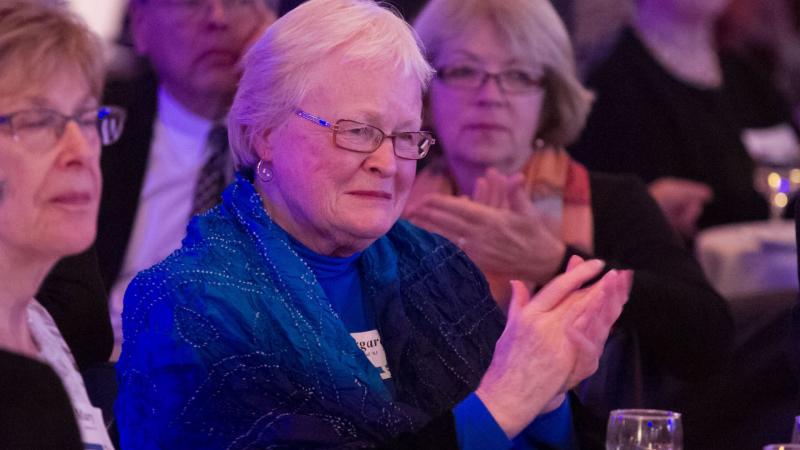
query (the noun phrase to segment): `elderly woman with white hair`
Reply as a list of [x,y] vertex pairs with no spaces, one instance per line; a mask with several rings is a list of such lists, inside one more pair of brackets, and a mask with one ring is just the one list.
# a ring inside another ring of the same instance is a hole
[[670,399],[658,398],[662,387],[655,383],[642,393],[633,377],[621,378],[620,371],[639,366],[647,379],[669,375],[691,380],[704,378],[722,365],[732,343],[733,323],[725,301],[709,286],[696,262],[680,244],[642,183],[635,178],[590,172],[567,155],[563,148],[579,135],[591,106],[592,96],[578,81],[569,36],[548,0],[431,0],[415,21],[415,27],[437,72],[428,94],[429,118],[441,145],[441,156],[433,160],[417,177],[405,214],[416,225],[441,234],[458,244],[486,275],[498,301],[508,301],[508,279],[519,279],[541,287],[562,271],[567,259],[574,254],[603,258],[613,266],[633,269],[633,283],[629,301],[617,325],[623,356],[600,366],[604,376],[594,379],[601,386],[590,391],[603,397],[587,399],[606,408],[640,406],[671,406]]
[[[511,439],[538,425],[551,429],[541,416],[549,411],[565,412],[564,392],[594,371],[610,327],[627,299],[630,279],[626,271],[609,271],[596,284],[581,288],[602,270],[598,261],[573,260],[570,270],[531,298],[523,284],[516,283],[507,319],[492,299],[482,274],[454,244],[397,219],[405,205],[416,171],[416,161],[424,157],[434,138],[420,129],[422,97],[432,70],[420,52],[411,28],[398,17],[370,0],[311,0],[278,20],[244,57],[244,74],[229,117],[230,141],[240,172],[224,194],[222,204],[191,221],[182,248],[156,266],[136,276],[124,300],[124,344],[119,365],[120,392],[116,408],[123,448],[364,448],[378,445],[455,446],[480,449],[512,446]],[[565,413],[546,418],[569,430],[568,406]]]

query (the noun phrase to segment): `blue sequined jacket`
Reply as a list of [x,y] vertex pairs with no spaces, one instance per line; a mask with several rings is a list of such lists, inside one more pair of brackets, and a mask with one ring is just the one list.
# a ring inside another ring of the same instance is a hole
[[222,204],[191,222],[181,248],[163,262],[137,275],[125,295],[123,317],[124,345],[117,368],[120,385],[116,409],[123,448],[210,448],[325,447],[358,448],[378,444],[401,432],[417,430],[433,417],[449,410],[475,388],[490,361],[494,347],[505,320],[492,299],[483,276],[467,257],[448,241],[401,221],[364,251],[358,263],[366,300],[372,301],[396,391],[394,398],[336,315],[311,270],[289,245],[287,233],[271,221],[250,181],[240,177],[224,192]]

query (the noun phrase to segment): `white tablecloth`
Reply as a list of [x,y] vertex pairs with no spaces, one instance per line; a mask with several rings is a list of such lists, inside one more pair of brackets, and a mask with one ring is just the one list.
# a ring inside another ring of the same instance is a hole
[[726,298],[746,297],[764,294],[794,290],[798,288],[796,247],[793,221],[782,221],[778,223],[754,222],[726,225],[707,229],[700,233],[696,240],[696,254],[710,283]]

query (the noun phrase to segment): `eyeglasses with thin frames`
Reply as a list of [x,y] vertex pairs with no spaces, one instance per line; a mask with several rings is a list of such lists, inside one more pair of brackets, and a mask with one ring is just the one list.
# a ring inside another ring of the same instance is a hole
[[74,115],[68,116],[51,109],[41,108],[18,111],[5,115],[0,115],[0,133],[4,130],[31,152],[45,152],[50,149],[55,148],[64,133],[68,122],[73,121],[77,124],[85,137],[91,142],[99,142],[103,145],[110,145],[117,141],[122,133],[126,116],[125,111],[121,108],[113,106],[99,106]]
[[332,123],[302,110],[296,110],[295,114],[299,117],[331,130],[333,134],[333,144],[347,150],[364,153],[371,153],[377,150],[386,138],[392,139],[394,154],[399,158],[415,160],[423,159],[429,151],[431,146],[435,143],[432,133],[425,131],[410,131],[387,134],[377,127],[352,120],[342,119]]
[[483,87],[490,79],[494,79],[503,93],[512,94],[520,94],[533,92],[541,89],[544,83],[543,78],[522,69],[509,69],[494,73],[475,67],[465,65],[461,66],[444,67],[437,70],[436,77],[449,86],[464,89],[477,89]]

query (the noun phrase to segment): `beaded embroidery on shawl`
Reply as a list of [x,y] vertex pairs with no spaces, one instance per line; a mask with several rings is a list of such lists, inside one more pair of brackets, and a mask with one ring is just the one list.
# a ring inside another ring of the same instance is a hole
[[[308,436],[295,436],[287,423],[309,428],[308,433],[331,446],[361,447],[379,442],[403,431],[417,429],[431,417],[448,409],[474,389],[491,358],[494,344],[502,329],[502,318],[477,270],[458,249],[445,241],[402,222],[363,253],[361,267],[367,294],[375,299],[379,325],[397,388],[397,399],[393,402],[379,375],[357,346],[332,308],[312,272],[291,247],[284,231],[270,220],[250,182],[240,177],[225,193],[222,205],[192,222],[182,248],[158,266],[139,275],[126,297],[125,339],[120,367],[123,395],[142,418],[164,419],[156,406],[164,381],[154,378],[153,369],[138,370],[143,350],[139,341],[157,332],[174,333],[165,342],[178,349],[174,355],[193,368],[191,374],[201,379],[181,403],[171,425],[210,442],[221,442],[228,448],[303,442]],[[396,254],[396,273],[381,271],[390,255]],[[172,316],[161,323],[153,317],[166,312]],[[210,266],[196,263],[204,258],[215,263]]]

